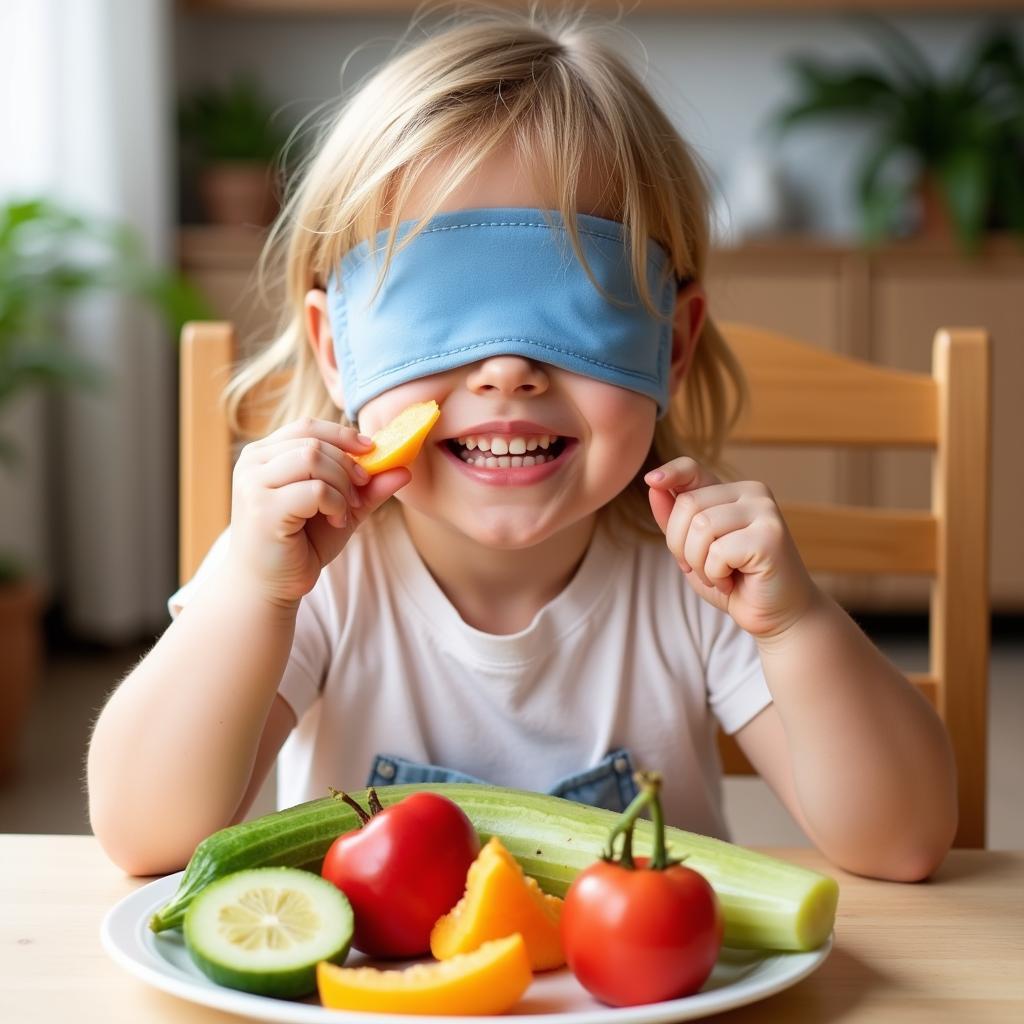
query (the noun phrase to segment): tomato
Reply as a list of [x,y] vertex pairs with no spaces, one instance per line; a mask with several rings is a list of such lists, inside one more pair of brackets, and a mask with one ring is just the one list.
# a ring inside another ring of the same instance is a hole
[[359,829],[339,836],[330,847],[320,872],[346,894],[354,909],[355,926],[352,946],[374,957],[414,957],[429,953],[431,929],[437,920],[453,908],[463,894],[468,871],[480,850],[479,839],[468,817],[454,802],[436,792],[417,792],[384,809],[371,789],[372,816],[359,809],[365,819]]
[[598,862],[588,867],[575,879],[566,896],[562,916],[562,937],[568,964],[582,985],[595,997],[613,1006],[628,1006],[684,996],[698,991],[712,970],[721,945],[723,926],[717,899],[708,882],[699,873],[678,864],[661,871],[646,868],[647,859],[637,857],[634,871],[613,863]]
[[[613,1006],[629,1006],[682,997],[698,991],[710,974],[722,944],[724,923],[714,890],[701,874],[667,858],[658,790],[661,778],[654,773],[638,773],[643,791],[624,813],[613,833],[606,857],[584,869],[572,882],[564,901],[561,922],[562,940],[567,963],[581,984],[598,999]],[[634,821],[645,806],[650,806],[656,830],[652,858],[632,857],[632,836]],[[612,853],[614,838],[624,833],[622,858],[616,862]]]

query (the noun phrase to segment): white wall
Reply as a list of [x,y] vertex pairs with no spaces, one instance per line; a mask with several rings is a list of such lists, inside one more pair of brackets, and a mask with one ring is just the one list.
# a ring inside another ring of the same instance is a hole
[[[783,63],[788,55],[802,51],[841,61],[875,51],[848,19],[829,15],[779,15],[769,16],[631,15],[622,22],[637,38],[636,54],[647,52],[650,65],[648,84],[675,122],[720,178],[728,176],[741,153],[757,139],[768,115],[787,95],[790,80]],[[242,67],[259,72],[273,98],[300,113],[337,94],[341,65],[349,57],[344,79],[347,90],[387,55],[409,21],[404,17],[248,17],[195,15],[179,17],[178,64],[182,90],[209,80],[223,80]],[[783,167],[816,229],[839,238],[857,231],[850,177],[858,152],[859,132],[816,126],[786,137],[779,152]],[[984,15],[933,16],[891,19],[918,42],[938,67],[949,67],[990,18]],[[1024,41],[1024,15],[1007,19]]]

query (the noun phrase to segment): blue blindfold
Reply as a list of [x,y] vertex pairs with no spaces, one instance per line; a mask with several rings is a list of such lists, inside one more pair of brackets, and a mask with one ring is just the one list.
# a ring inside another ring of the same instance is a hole
[[[667,411],[673,309],[678,285],[665,251],[651,239],[647,243],[647,283],[662,320],[646,311],[636,291],[622,223],[583,214],[576,215],[580,242],[594,277],[617,302],[608,301],[594,286],[572,250],[571,240],[558,212],[513,208],[489,208],[439,213],[405,249],[395,255],[378,296],[369,302],[383,260],[387,231],[378,232],[373,244],[362,242],[347,253],[327,283],[328,307],[348,415],[352,420],[368,400],[397,385],[501,354],[519,355],[647,395],[657,403],[660,416]],[[415,227],[414,220],[399,224],[399,241]]]

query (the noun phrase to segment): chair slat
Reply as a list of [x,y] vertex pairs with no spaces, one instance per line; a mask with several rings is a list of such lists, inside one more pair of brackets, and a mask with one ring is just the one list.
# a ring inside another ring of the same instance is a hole
[[938,388],[931,376],[884,368],[800,343],[773,332],[747,326],[723,323],[719,327],[743,366],[752,396],[745,414],[730,436],[730,442],[763,445],[777,444],[875,446],[936,446],[938,435]]
[[183,327],[181,339],[179,414],[180,418],[179,579],[182,584],[192,577],[206,553],[230,519],[230,487],[232,467],[230,430],[222,412],[221,394],[227,382],[234,354],[235,336],[232,324],[225,322],[190,322]]
[[925,511],[791,503],[782,503],[781,508],[804,562],[813,571],[858,574],[936,574],[937,564],[938,522],[931,513]]

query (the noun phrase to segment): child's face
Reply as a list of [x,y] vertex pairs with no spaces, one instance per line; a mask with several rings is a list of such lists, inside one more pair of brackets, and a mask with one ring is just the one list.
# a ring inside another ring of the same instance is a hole
[[[622,491],[640,469],[650,449],[657,412],[655,402],[644,395],[546,364],[505,354],[398,386],[367,402],[358,414],[360,431],[371,434],[409,404],[433,398],[441,405],[441,415],[413,468],[413,480],[397,494],[400,501],[433,518],[440,519],[485,545],[515,548],[538,543],[599,509]],[[498,147],[446,198],[441,211],[483,207],[550,207],[532,169],[522,167],[509,147]],[[675,387],[687,365],[704,317],[704,297],[699,285],[691,284],[678,296],[670,387]],[[311,312],[310,333],[329,392],[339,407],[343,406],[322,292],[312,292],[306,306]],[[604,177],[582,171],[576,201],[578,211],[614,219],[615,211],[607,207]],[[402,218],[421,217],[436,189],[438,174],[425,169],[403,205]],[[486,458],[509,460],[509,467],[480,465]],[[511,466],[511,459],[533,460],[533,464]],[[473,448],[458,444],[470,438],[477,442]]]
[[502,355],[402,385],[367,402],[358,416],[360,431],[371,435],[410,403],[434,398],[442,408],[440,417],[414,465],[412,481],[397,494],[400,501],[427,516],[445,522],[477,542],[492,547],[518,548],[535,544],[595,512],[624,489],[642,465],[651,445],[657,409],[653,400],[635,392],[517,356]]

